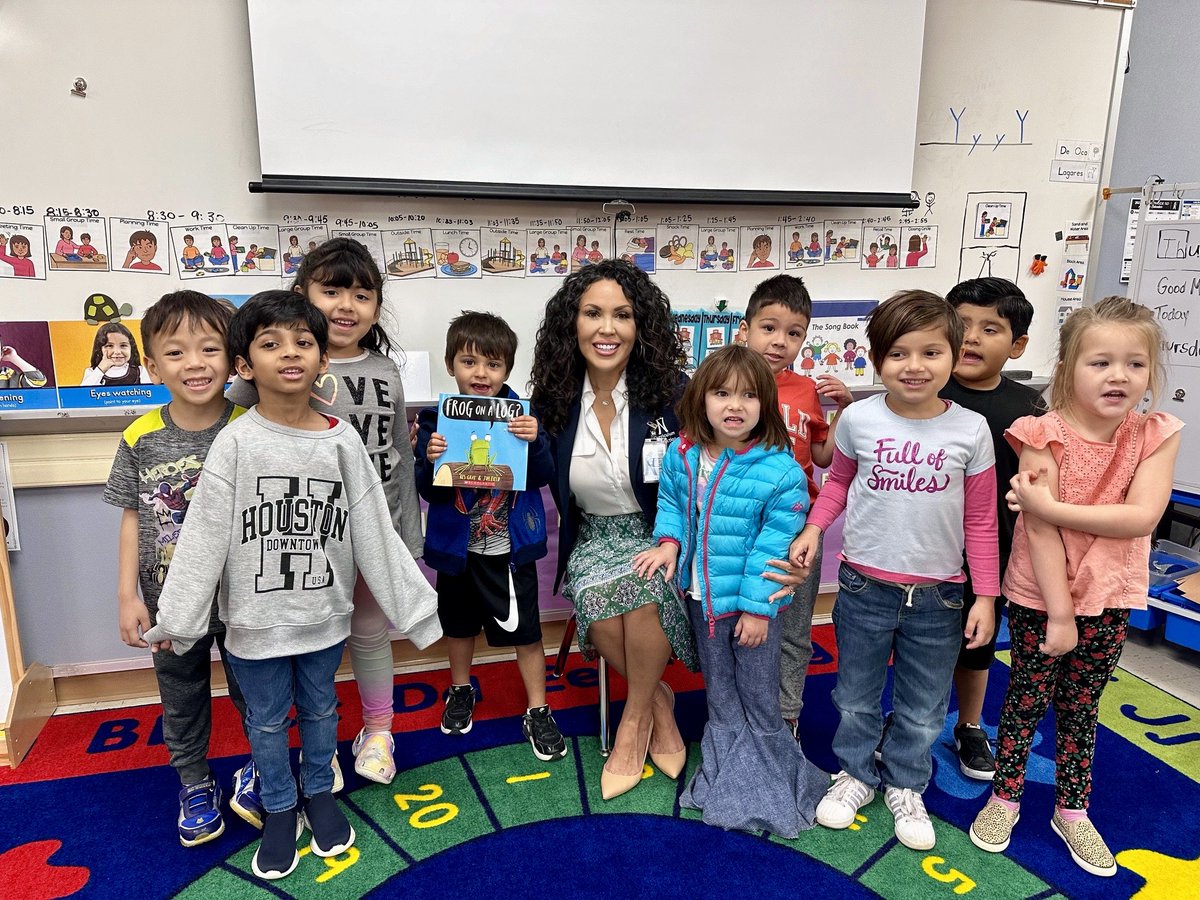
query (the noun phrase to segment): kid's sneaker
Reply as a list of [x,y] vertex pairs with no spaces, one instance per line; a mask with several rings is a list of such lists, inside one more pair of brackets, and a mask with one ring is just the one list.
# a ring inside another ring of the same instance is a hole
[[525,737],[529,742],[536,758],[543,761],[549,761],[563,758],[567,751],[565,741],[552,715],[548,705],[532,708],[523,716],[522,729]]
[[921,794],[913,790],[887,786],[885,790],[885,802],[894,817],[896,836],[903,845],[915,850],[928,850],[934,847],[936,841],[934,827],[924,806]]
[[205,781],[183,786],[179,794],[179,812],[177,823],[180,842],[185,847],[192,847],[214,839],[222,834],[225,826],[220,809],[221,793],[215,779],[211,777]]
[[1010,809],[994,799],[990,799],[977,815],[969,830],[970,840],[978,847],[988,852],[999,853],[1007,849],[1010,844],[1012,832],[1020,817],[1019,811]]
[[1066,822],[1056,811],[1052,818],[1051,828],[1066,844],[1071,856],[1078,866],[1092,874],[1102,877],[1110,877],[1116,874],[1117,868],[1115,860],[1103,839],[1087,817],[1074,822]]
[[[336,794],[342,790],[344,786],[344,777],[341,769],[336,750],[331,760],[331,766],[333,781],[331,792]],[[302,765],[303,761],[303,753],[302,749],[299,755],[298,763]]]
[[445,708],[440,727],[442,733],[462,735],[470,732],[473,725],[472,715],[475,702],[474,688],[469,685],[451,685],[448,689],[445,696]]
[[976,780],[991,781],[995,774],[996,762],[989,743],[987,735],[979,725],[964,723],[955,726],[953,730],[954,741],[959,761],[960,771],[966,776]]
[[252,870],[255,875],[266,880],[277,880],[290,874],[300,861],[296,845],[303,830],[304,821],[295,805],[288,810],[267,814],[264,822],[263,835],[252,859]]
[[253,758],[235,772],[233,778],[233,790],[229,807],[242,819],[257,829],[262,830],[266,812],[261,800],[259,776],[253,760]]
[[371,781],[382,784],[390,784],[396,773],[396,767],[394,759],[394,739],[390,733],[378,732],[367,733],[364,727],[352,741],[351,750],[355,757],[355,771],[361,776]]
[[353,845],[355,840],[355,832],[331,792],[322,792],[306,800],[304,817],[311,831],[310,848],[313,853],[322,857],[332,857],[343,853]]
[[825,827],[837,830],[848,828],[854,822],[857,811],[874,800],[875,792],[870,786],[844,771],[839,771],[834,777],[833,783],[819,803],[816,810],[816,821]]

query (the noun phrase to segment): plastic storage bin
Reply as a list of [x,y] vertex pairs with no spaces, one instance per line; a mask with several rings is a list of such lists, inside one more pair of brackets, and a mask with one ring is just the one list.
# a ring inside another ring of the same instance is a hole
[[1174,588],[1181,579],[1200,571],[1200,553],[1191,549],[1167,540],[1159,540],[1154,543],[1149,559],[1149,595],[1157,597]]

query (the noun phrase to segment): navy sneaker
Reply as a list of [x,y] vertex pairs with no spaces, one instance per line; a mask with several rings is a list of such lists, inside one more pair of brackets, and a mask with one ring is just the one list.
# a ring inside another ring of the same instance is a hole
[[331,792],[321,792],[306,800],[305,805],[304,816],[311,831],[310,850],[319,857],[334,857],[344,852],[352,846],[355,840],[355,832]]
[[522,726],[523,734],[529,742],[536,758],[543,761],[550,761],[564,758],[567,751],[564,739],[552,715],[548,704],[539,707],[531,708],[523,717]]
[[303,828],[303,820],[296,805],[288,810],[266,814],[261,842],[252,859],[252,870],[256,876],[268,880],[277,880],[290,874],[300,861],[296,845]]
[[184,785],[179,794],[179,814],[177,823],[180,842],[185,847],[191,847],[213,840],[222,834],[225,826],[220,809],[221,793],[214,779],[210,776],[208,780],[193,784]]
[[260,789],[259,776],[252,758],[241,768],[236,771],[233,777],[233,790],[230,802],[230,808],[245,821],[257,829],[262,829],[266,813],[260,797]]

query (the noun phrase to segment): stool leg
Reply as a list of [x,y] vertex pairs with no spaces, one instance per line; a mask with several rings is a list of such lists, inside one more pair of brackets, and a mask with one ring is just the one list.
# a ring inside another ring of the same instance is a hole
[[598,666],[599,686],[600,749],[602,756],[607,757],[611,750],[610,721],[609,716],[609,673],[605,659],[601,655]]
[[570,648],[575,636],[577,627],[576,617],[572,615],[565,628],[563,637],[551,675],[555,679],[562,677],[569,657]]

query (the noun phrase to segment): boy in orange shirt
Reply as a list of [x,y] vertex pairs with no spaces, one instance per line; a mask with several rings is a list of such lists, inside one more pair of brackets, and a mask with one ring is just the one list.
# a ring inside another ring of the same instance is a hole
[[[746,313],[739,327],[738,338],[765,359],[777,379],[780,408],[793,443],[793,454],[807,475],[810,502],[815,499],[819,490],[814,477],[814,464],[825,468],[832,462],[835,427],[842,410],[854,400],[843,381],[825,374],[815,380],[798,374],[790,368],[800,352],[812,315],[812,299],[802,279],[783,273],[757,284],[748,301]],[[795,590],[792,603],[778,615],[781,629],[781,711],[795,738],[799,739],[798,721],[803,702],[803,689],[812,652],[811,631],[815,600],[820,586],[821,556],[819,548],[806,578]],[[826,423],[821,400],[836,404],[838,411],[831,422]]]

